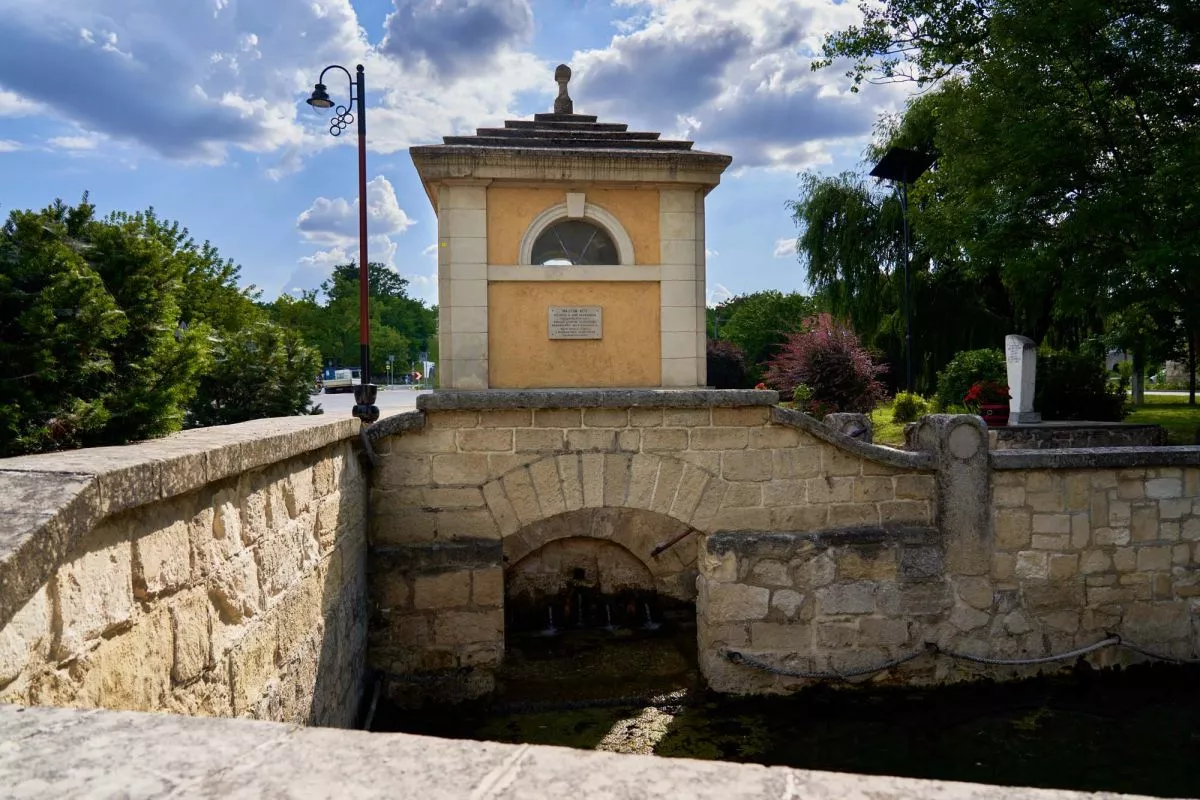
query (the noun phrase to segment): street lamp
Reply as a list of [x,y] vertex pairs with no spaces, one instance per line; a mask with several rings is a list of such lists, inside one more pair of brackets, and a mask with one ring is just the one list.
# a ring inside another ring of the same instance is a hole
[[[306,102],[315,109],[334,108],[335,116],[330,120],[329,133],[338,137],[355,119],[353,111],[357,102],[359,224],[360,384],[354,387],[356,404],[351,414],[368,425],[379,418],[379,410],[376,405],[377,387],[370,382],[369,276],[367,246],[366,140],[365,113],[365,92],[364,69],[362,65],[357,65],[355,78],[346,68],[339,65],[330,65],[323,70],[311,95]],[[338,105],[331,99],[324,83],[325,74],[334,68],[346,73],[349,83],[349,100],[346,106]]]
[[900,147],[892,147],[869,174],[879,179],[892,181],[896,186],[901,204],[904,245],[904,298],[906,377],[906,391],[913,392],[913,366],[910,294],[908,204],[908,185],[915,182],[936,161],[936,156]]

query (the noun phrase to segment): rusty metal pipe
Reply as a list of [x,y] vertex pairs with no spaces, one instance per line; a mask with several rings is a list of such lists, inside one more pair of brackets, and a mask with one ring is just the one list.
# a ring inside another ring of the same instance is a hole
[[651,557],[656,557],[688,536],[696,533],[696,529],[689,529],[679,534],[667,541],[657,545],[650,553]]

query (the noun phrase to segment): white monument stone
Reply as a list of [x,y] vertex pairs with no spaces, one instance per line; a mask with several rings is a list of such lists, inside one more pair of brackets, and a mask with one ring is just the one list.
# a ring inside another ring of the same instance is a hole
[[1009,425],[1038,423],[1042,422],[1040,414],[1033,410],[1036,370],[1036,345],[1031,339],[1018,335],[1007,335],[1005,341],[1008,383],[1011,391]]

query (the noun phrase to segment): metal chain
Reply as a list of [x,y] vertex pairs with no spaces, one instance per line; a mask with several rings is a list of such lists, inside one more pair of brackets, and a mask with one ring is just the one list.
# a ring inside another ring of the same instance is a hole
[[789,669],[773,665],[749,655],[734,650],[723,650],[722,655],[732,663],[745,665],[784,677],[832,680],[841,680],[879,673],[913,660],[925,654],[946,656],[954,659],[995,666],[1029,666],[1073,659],[1086,654],[1111,647],[1123,647],[1153,659],[1180,664],[1200,664],[1200,659],[1182,658],[1163,655],[1127,641],[1116,635],[1111,635],[1101,641],[1060,654],[1028,659],[1003,659],[983,657],[952,651],[933,643],[926,643],[925,649],[912,652],[872,667],[843,671],[810,671]]

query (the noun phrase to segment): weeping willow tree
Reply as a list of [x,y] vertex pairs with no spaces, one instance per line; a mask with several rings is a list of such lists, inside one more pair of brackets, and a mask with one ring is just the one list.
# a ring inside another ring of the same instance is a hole
[[[884,355],[891,368],[886,378],[894,389],[903,378],[905,328],[904,309],[904,260],[901,208],[895,194],[852,172],[826,178],[810,171],[801,175],[800,199],[788,203],[799,232],[797,250],[810,283],[820,300],[836,315],[848,319],[866,344]],[[952,260],[936,260],[918,230],[919,211],[910,207],[911,242],[910,281],[915,389],[930,393],[936,381],[936,373],[961,349],[1000,346],[1011,315],[1004,292],[965,274]],[[921,194],[914,188],[912,199],[919,203]]]

